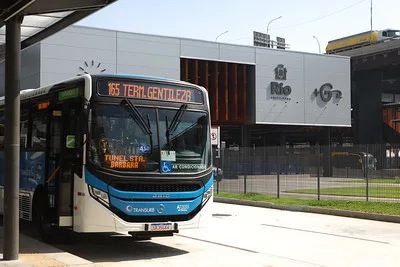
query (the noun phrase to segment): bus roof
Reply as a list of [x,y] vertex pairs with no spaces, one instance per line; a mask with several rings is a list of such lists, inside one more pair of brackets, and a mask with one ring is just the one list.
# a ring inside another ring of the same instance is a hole
[[179,80],[156,76],[141,75],[131,74],[94,74],[93,77],[100,77],[104,76],[111,77],[116,77],[120,78],[122,77],[126,78],[143,79],[156,80],[161,81],[180,82],[182,82]]
[[[20,91],[21,96],[21,100],[32,98],[38,95],[43,95],[48,93],[52,87],[60,84],[84,78],[95,77],[99,78],[100,77],[122,78],[139,79],[145,80],[156,81],[176,83],[183,85],[190,85],[199,87],[204,92],[208,92],[203,87],[198,85],[183,81],[169,78],[154,76],[141,75],[131,74],[109,74],[106,73],[102,74],[84,74],[67,79],[54,83],[41,87],[29,89],[25,89]],[[4,105],[5,96],[0,96],[0,106]]]

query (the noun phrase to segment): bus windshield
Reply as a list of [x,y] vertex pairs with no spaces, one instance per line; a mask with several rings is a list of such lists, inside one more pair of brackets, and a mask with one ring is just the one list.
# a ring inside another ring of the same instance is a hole
[[164,161],[171,161],[172,171],[175,172],[196,172],[204,170],[211,164],[211,152],[208,148],[209,138],[210,134],[208,130],[208,117],[206,112],[201,112],[185,111],[182,107],[178,110],[168,109],[159,109],[159,120],[161,146],[161,156]]
[[89,141],[89,150],[88,154],[90,162],[100,167],[118,170],[125,170],[139,172],[159,172],[166,173],[189,172],[196,172],[204,170],[211,165],[211,152],[208,148],[209,137],[208,126],[208,117],[206,112],[156,108],[150,107],[138,107],[128,104],[115,105],[95,104],[92,108],[92,122]]

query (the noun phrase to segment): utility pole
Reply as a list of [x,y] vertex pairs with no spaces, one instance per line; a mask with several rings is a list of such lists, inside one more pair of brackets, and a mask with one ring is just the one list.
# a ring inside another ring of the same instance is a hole
[[373,9],[372,0],[370,2],[370,27],[372,33],[373,27]]

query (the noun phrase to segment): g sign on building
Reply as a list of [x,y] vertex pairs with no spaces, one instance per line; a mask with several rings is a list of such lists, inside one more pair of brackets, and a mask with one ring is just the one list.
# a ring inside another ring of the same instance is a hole
[[324,83],[319,89],[315,89],[314,92],[315,97],[320,96],[321,100],[325,102],[329,102],[332,98],[340,100],[342,97],[342,93],[340,90],[334,89],[332,84],[330,83]]

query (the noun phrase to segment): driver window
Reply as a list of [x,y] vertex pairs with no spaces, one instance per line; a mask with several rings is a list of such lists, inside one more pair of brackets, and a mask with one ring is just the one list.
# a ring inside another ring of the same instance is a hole
[[47,124],[47,117],[45,113],[41,113],[43,114],[35,114],[33,115],[32,124],[32,133],[31,142],[32,148],[39,149],[44,149],[46,145]]

